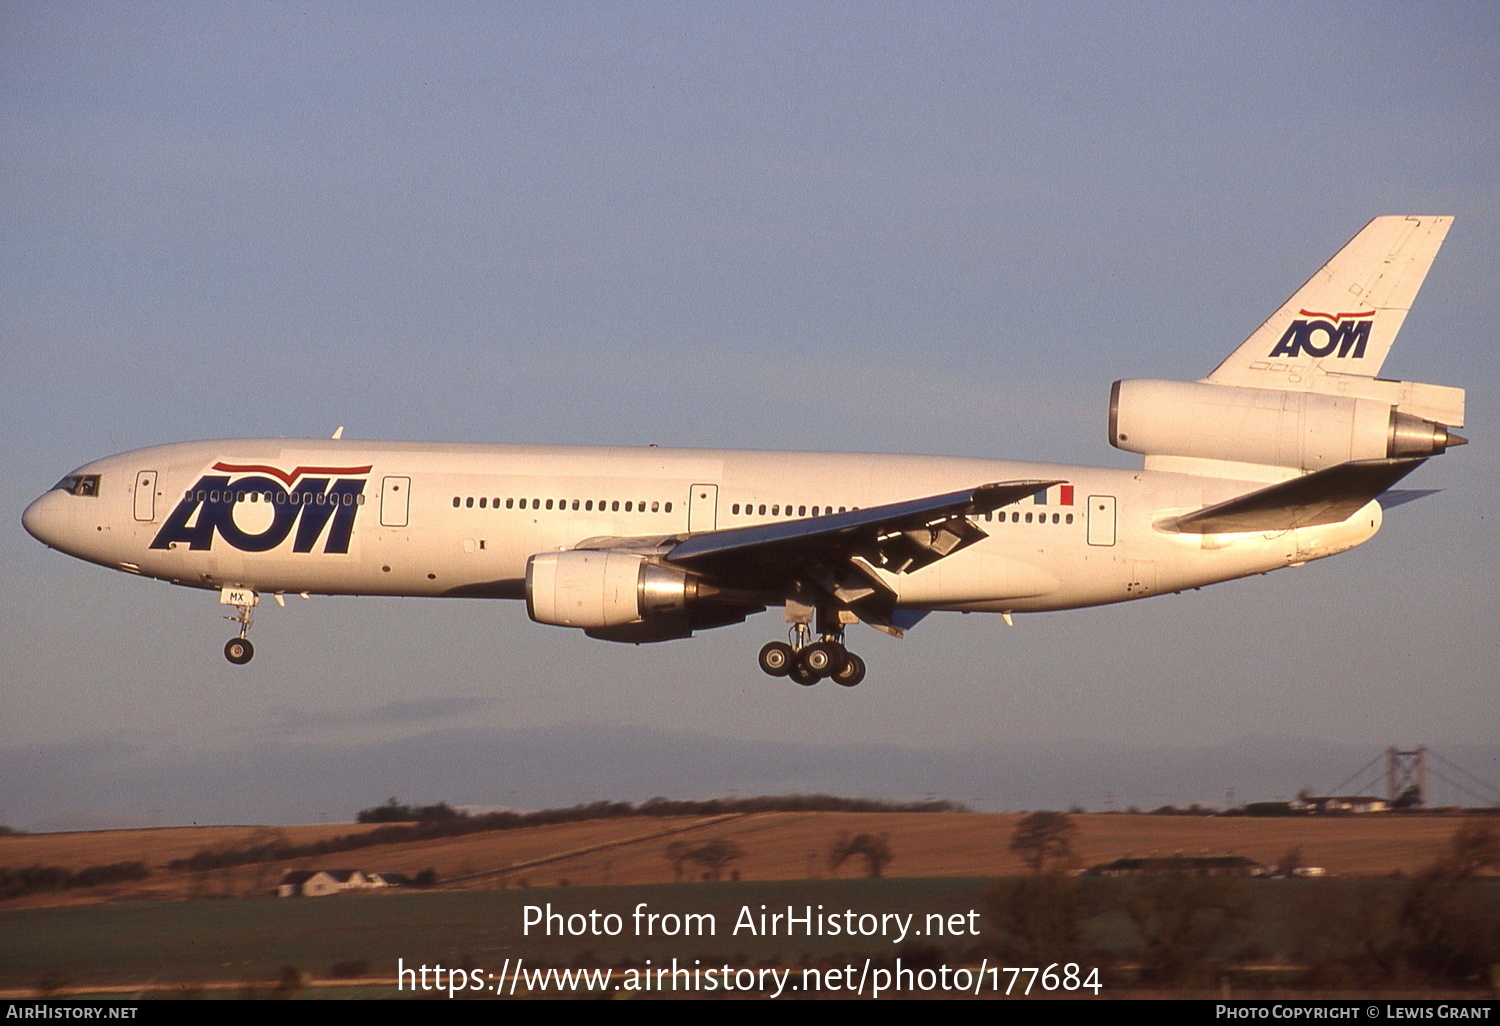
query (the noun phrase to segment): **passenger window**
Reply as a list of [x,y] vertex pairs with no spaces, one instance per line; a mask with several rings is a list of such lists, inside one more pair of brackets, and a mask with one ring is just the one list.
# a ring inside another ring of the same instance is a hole
[[759,509],[759,515],[765,515],[767,511],[767,508],[765,504],[760,504]]
[[732,514],[738,515],[740,511],[740,504],[736,503],[732,507]]
[[553,500],[549,498],[545,503],[545,508],[550,511],[553,507]]
[[587,500],[585,503],[585,511],[592,511],[593,507],[593,500]]
[[771,508],[771,514],[774,516],[779,514],[779,504],[774,504]]
[[580,507],[580,503],[578,499],[573,499],[571,506],[572,510],[577,511]]
[[1033,523],[1033,513],[1029,512],[1025,514],[1025,523]]
[[619,511],[620,505],[619,500],[612,500],[611,505],[611,511]]
[[798,516],[806,516],[807,512],[807,507],[804,505],[798,507]]
[[672,513],[672,502],[669,501],[665,503],[664,512],[668,513]]
[[651,504],[651,512],[655,513],[659,511],[659,502],[654,500]]
[[514,497],[507,497],[505,501],[505,509],[512,509],[514,506]]
[[481,497],[479,500],[479,507],[482,509],[487,508],[487,497]]
[[1074,520],[1074,515],[1070,513],[1066,515],[1066,524],[1072,524]]
[[1054,513],[1051,518],[1053,524],[1058,524],[1060,521],[1060,514]]
[[632,501],[627,500],[625,503],[625,512],[632,512]]

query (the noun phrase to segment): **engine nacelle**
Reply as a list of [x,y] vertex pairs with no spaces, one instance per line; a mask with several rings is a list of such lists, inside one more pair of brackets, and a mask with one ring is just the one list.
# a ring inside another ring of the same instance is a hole
[[1143,455],[1179,456],[1316,470],[1353,460],[1430,456],[1465,441],[1441,424],[1398,411],[1391,403],[1367,398],[1158,380],[1126,380],[1113,383],[1108,426],[1111,445]]
[[[646,635],[654,633],[649,626],[658,624],[666,637],[685,637],[687,606],[698,597],[698,582],[694,576],[652,562],[643,556],[612,551],[575,550],[535,555],[527,563],[526,594],[528,615],[536,622],[598,631],[647,625]],[[641,631],[626,631],[630,636]]]

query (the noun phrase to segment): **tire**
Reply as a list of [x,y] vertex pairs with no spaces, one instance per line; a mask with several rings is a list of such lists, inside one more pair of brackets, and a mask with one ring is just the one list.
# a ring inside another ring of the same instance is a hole
[[816,642],[804,648],[799,655],[799,661],[820,677],[832,677],[842,668],[847,657],[841,646],[831,642]]
[[231,663],[237,665],[244,665],[252,660],[254,652],[253,644],[246,638],[232,638],[225,644],[224,653],[227,660]]
[[789,675],[793,681],[805,687],[813,686],[821,679],[820,675],[807,668],[803,661],[799,658],[792,666]]
[[775,677],[782,677],[790,675],[796,656],[791,646],[783,642],[773,642],[767,644],[760,650],[758,661],[761,670],[768,675]]
[[837,673],[833,674],[831,679],[841,686],[851,688],[856,686],[862,682],[866,674],[866,664],[862,658],[852,653],[846,653],[845,665]]

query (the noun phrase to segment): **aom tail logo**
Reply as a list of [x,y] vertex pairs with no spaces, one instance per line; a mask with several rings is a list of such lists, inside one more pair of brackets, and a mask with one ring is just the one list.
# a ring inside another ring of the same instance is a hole
[[1302,355],[1319,358],[1335,355],[1339,358],[1360,358],[1364,355],[1374,317],[1376,311],[1326,313],[1301,309],[1300,313],[1304,319],[1293,320],[1271,353],[1271,357],[1286,356],[1294,359]]
[[365,483],[372,467],[299,466],[289,472],[267,465],[218,462],[197,483],[187,491],[152,542],[151,549],[165,549],[183,543],[193,550],[210,550],[216,534],[230,547],[247,552],[265,552],[276,548],[292,538],[292,552],[309,553],[322,538],[324,554],[348,554],[357,510],[363,504]]

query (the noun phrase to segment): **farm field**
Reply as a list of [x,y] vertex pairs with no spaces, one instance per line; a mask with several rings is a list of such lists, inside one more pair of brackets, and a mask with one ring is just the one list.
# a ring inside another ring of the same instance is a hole
[[[280,827],[204,827],[0,837],[0,866],[58,865],[70,869],[140,859],[153,875],[136,883],[35,895],[6,903],[13,908],[119,900],[177,900],[193,897],[245,897],[266,894],[287,869],[350,868],[413,874],[432,867],[445,887],[483,888],[666,883],[675,880],[665,849],[672,840],[727,839],[744,851],[732,868],[742,880],[795,880],[828,877],[827,852],[838,835],[887,834],[894,859],[885,872],[896,877],[975,877],[1020,874],[1026,867],[1007,847],[1020,814],[812,812],[695,817],[630,816],[371,847],[328,856],[194,873],[168,871],[167,863],[202,850],[241,846],[278,834],[297,844],[373,829],[351,824]],[[1298,847],[1303,861],[1339,876],[1410,875],[1437,858],[1465,818],[1440,816],[1253,818],[1083,814],[1075,816],[1074,862],[1081,867],[1133,855],[1243,855],[1271,865]],[[861,868],[850,862],[839,875],[856,876]]]

